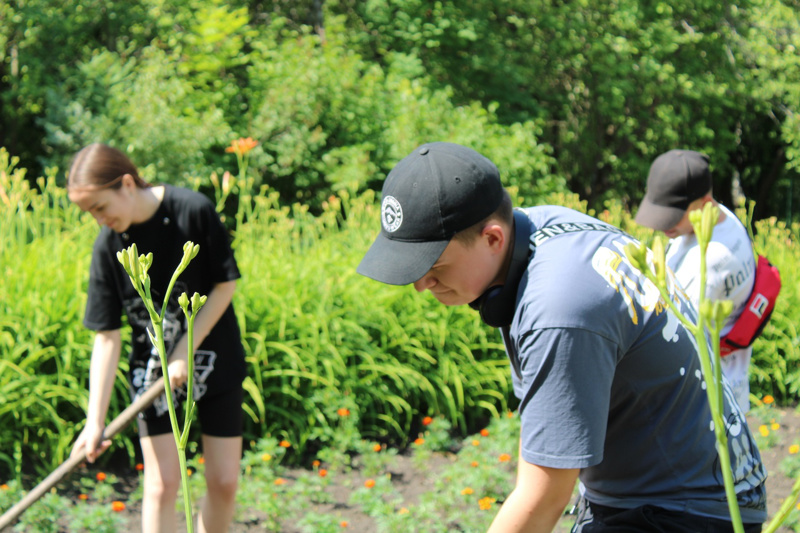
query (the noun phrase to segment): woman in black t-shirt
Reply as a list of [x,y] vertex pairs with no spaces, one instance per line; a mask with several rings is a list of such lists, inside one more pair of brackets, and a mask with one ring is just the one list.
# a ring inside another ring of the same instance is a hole
[[[203,194],[168,185],[150,186],[139,177],[137,169],[124,153],[103,144],[91,144],[77,153],[70,167],[67,186],[70,200],[96,219],[101,229],[93,248],[84,325],[96,332],[91,359],[87,423],[74,445],[73,454],[83,449],[90,463],[111,444],[101,439],[122,345],[121,332],[123,311],[131,328],[129,384],[134,399],[161,375],[160,357],[148,339],[149,315],[115,254],[135,243],[140,254],[154,253],[149,274],[154,305],[161,306],[170,279],[183,254],[183,245],[188,240],[200,245],[199,252],[178,279],[166,308],[164,334],[169,361],[170,383],[178,398],[184,395],[187,376],[187,351],[186,320],[176,300],[183,293],[209,296],[194,322],[193,349],[195,360],[194,393],[201,427],[207,494],[200,507],[198,531],[226,531],[232,521],[242,452],[242,383],[246,372],[241,337],[231,300],[240,274],[226,232],[211,202]],[[142,530],[147,532],[174,531],[176,526],[175,505],[181,478],[179,462],[164,395],[139,416],[138,424],[144,461],[144,478]]]

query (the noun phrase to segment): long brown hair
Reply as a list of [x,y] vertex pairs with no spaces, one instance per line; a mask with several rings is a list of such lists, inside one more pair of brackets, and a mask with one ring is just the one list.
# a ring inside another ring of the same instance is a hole
[[83,148],[73,157],[68,175],[67,189],[84,189],[99,190],[108,188],[113,189],[119,189],[122,184],[122,177],[126,174],[131,175],[138,188],[149,188],[149,184],[140,178],[136,167],[124,153],[117,149],[101,143],[93,143]]

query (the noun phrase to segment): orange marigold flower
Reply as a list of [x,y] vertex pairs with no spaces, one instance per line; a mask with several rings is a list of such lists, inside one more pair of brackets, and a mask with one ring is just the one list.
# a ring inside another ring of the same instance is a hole
[[78,496],[79,500],[84,501],[88,500],[88,495],[86,494],[81,494]]
[[290,442],[286,440],[282,440],[281,442],[280,440],[279,446],[284,448],[288,448],[291,446]]
[[791,454],[796,454],[800,452],[800,445],[796,444],[794,444],[790,446],[788,451],[790,455]]
[[479,500],[479,508],[482,510],[487,510],[491,509],[492,505],[496,500],[493,498],[489,497],[485,497]]
[[347,521],[342,521],[341,520],[340,525],[342,528],[347,528],[349,524]]
[[481,436],[485,437],[489,436],[489,432],[488,429],[485,428],[481,430],[480,433]]
[[198,458],[198,464],[203,465],[205,462],[205,460],[203,456],[202,456]]
[[287,483],[287,481],[283,478],[277,478],[274,482],[275,485],[282,485]]
[[124,510],[125,510],[126,506],[124,502],[120,501],[113,501],[111,504],[112,511],[116,512],[120,512]]
[[501,455],[500,453],[499,460],[501,462],[507,462],[511,460],[511,456],[510,455],[506,453],[502,453]]
[[144,466],[142,463],[138,463],[135,465],[135,469],[138,471],[142,471],[144,470]]
[[398,514],[407,514],[410,512],[408,508],[404,507],[403,507],[398,510]]
[[250,152],[259,143],[250,137],[246,138],[242,138],[236,139],[232,141],[230,146],[226,147],[225,152],[228,153],[234,153],[244,155]]
[[188,476],[192,476],[194,472],[193,469],[189,468],[187,468],[187,474]]
[[472,461],[471,464],[472,467],[478,467],[479,465],[478,461]]
[[472,488],[468,487],[465,487],[461,492],[462,495],[470,495],[474,493],[474,491]]
[[424,438],[418,437],[420,438],[415,439],[414,444],[418,446],[422,445],[425,441]]
[[320,469],[319,472],[318,471],[320,477],[324,477],[327,476],[328,472],[326,469]]
[[0,485],[0,490],[9,490],[9,486],[7,484],[3,483],[4,484]]
[[381,444],[377,444],[377,442],[373,447],[373,451],[375,452],[379,452],[383,449],[382,448]]
[[507,413],[507,417],[509,418],[513,418],[514,414],[512,411],[510,411]]
[[314,460],[312,463],[312,467],[315,468],[319,467],[321,464],[322,463],[318,460]]
[[341,417],[345,417],[349,415],[350,415],[350,410],[346,408],[340,408],[337,410],[337,414]]
[[422,424],[423,426],[427,426],[431,424],[433,420],[432,417],[428,416],[427,416],[422,419]]
[[480,445],[480,441],[476,439],[472,440],[472,445],[474,446],[478,446]]
[[101,482],[105,480],[107,476],[106,475],[106,474],[102,472],[98,472],[96,475],[96,479]]
[[364,484],[365,487],[368,488],[372,488],[374,487],[376,483],[374,479],[367,479]]
[[771,395],[767,395],[763,397],[762,400],[763,403],[768,405],[774,403],[774,397]]

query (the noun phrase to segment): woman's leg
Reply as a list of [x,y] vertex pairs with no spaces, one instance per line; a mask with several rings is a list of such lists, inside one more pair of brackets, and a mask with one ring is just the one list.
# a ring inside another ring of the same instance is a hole
[[203,434],[202,439],[202,444],[207,492],[201,503],[197,530],[201,533],[222,533],[227,531],[233,519],[240,467],[240,463],[242,451],[242,437],[215,437]]
[[143,454],[144,476],[142,511],[142,532],[147,533],[173,533],[176,529],[176,502],[178,489],[181,483],[180,469],[176,446],[172,433],[142,437],[140,441]]

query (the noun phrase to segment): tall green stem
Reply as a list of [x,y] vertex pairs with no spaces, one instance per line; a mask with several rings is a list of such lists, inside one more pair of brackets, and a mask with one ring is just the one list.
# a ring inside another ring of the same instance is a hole
[[[188,241],[184,246],[184,254],[169,283],[160,313],[156,312],[150,290],[150,279],[147,272],[152,263],[152,254],[137,256],[136,244],[118,253],[117,257],[127,272],[134,287],[142,299],[149,314],[153,328],[153,333],[148,332],[151,342],[158,352],[165,382],[169,384],[168,360],[163,331],[163,323],[171,293],[178,278],[199,251],[199,246]],[[167,385],[165,391],[171,425],[178,455],[181,475],[184,505],[188,533],[193,532],[192,505],[186,459],[186,447],[195,405],[193,399],[194,350],[193,331],[195,316],[206,300],[205,296],[194,295],[191,300],[192,310],[188,310],[189,304],[188,298],[184,292],[179,299],[179,303],[187,319],[188,328],[187,335],[188,346],[187,363],[187,390],[186,415],[182,432],[180,431],[171,386]]]

